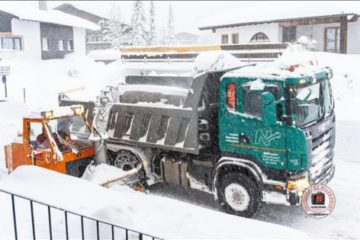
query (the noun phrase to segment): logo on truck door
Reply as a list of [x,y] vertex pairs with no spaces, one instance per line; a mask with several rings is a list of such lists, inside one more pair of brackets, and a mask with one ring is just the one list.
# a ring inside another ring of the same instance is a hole
[[271,142],[275,140],[276,139],[280,139],[281,135],[281,133],[279,132],[274,132],[271,130],[257,130],[256,133],[255,140],[255,144],[261,145],[270,146]]

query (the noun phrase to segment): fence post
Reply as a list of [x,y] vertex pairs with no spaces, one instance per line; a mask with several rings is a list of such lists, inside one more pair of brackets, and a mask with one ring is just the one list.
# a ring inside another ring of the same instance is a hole
[[64,211],[65,219],[65,226],[66,240],[70,239],[69,238],[68,227],[68,218],[67,211]]
[[34,202],[30,200],[30,203],[31,217],[32,226],[33,238],[35,240],[36,238],[35,223],[34,216],[33,203]]
[[14,196],[15,195],[11,194],[12,206],[13,215],[14,229],[15,240],[17,240],[18,239],[17,230],[16,216],[15,203]]
[[52,240],[53,238],[52,233],[52,229],[51,214],[51,208],[52,207],[48,206],[48,213],[49,227],[49,239]]

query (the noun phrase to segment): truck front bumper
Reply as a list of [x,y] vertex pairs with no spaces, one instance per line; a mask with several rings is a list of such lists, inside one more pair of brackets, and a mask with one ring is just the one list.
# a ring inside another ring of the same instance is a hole
[[313,179],[309,176],[295,180],[289,180],[286,184],[286,189],[280,192],[272,191],[263,191],[263,201],[269,203],[273,204],[290,205],[300,205],[302,200],[303,193],[310,185],[315,184],[325,184],[329,183],[334,176],[335,172],[335,165],[333,165],[321,178],[322,181],[314,183]]

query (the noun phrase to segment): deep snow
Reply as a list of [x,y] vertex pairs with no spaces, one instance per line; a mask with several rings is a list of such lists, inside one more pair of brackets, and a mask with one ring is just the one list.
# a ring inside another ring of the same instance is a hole
[[[337,123],[336,137],[336,151],[335,156],[336,170],[335,177],[329,185],[335,192],[337,200],[334,212],[328,217],[321,219],[314,219],[306,215],[300,207],[292,207],[268,205],[263,208],[256,219],[288,226],[304,231],[311,237],[343,239],[356,239],[360,234],[360,228],[356,227],[360,224],[360,211],[357,200],[360,196],[360,189],[357,184],[360,179],[358,174],[360,167],[355,151],[360,141],[360,108],[356,105],[360,105],[360,81],[360,74],[357,69],[360,62],[360,55],[346,55],[314,52],[315,56],[320,64],[332,67],[334,71],[334,77],[331,81],[335,97],[335,107]],[[76,93],[81,97],[95,97],[103,86],[109,83],[113,84],[124,80],[125,68],[129,66],[132,72],[138,72],[145,71],[151,74],[151,67],[158,68],[158,73],[167,71],[178,72],[185,68],[188,73],[192,68],[191,63],[148,64],[140,63],[130,63],[125,65],[120,61],[107,65],[96,63],[89,59],[71,56],[64,60],[53,60],[34,62],[10,60],[1,64],[11,64],[11,75],[8,79],[10,100],[6,103],[0,103],[0,127],[1,131],[0,144],[0,180],[6,178],[6,171],[4,165],[3,145],[12,141],[16,136],[18,130],[21,126],[21,117],[31,110],[57,105],[57,93],[61,91],[86,87],[85,91],[71,92]],[[186,201],[192,198],[192,203],[196,203],[209,208],[216,208],[209,196],[195,198],[187,194],[173,193],[169,197],[178,197]],[[27,88],[27,104],[22,104],[22,87]],[[0,86],[0,100],[3,96],[3,86]],[[158,196],[152,199],[158,200]]]
[[[197,239],[201,238],[208,239],[232,239],[240,237],[247,238],[288,239],[292,235],[302,239],[307,238],[305,234],[297,230],[282,226],[250,219],[242,218],[196,206],[187,203],[158,196],[132,191],[121,192],[106,189],[84,180],[75,178],[38,167],[28,166],[23,166],[18,168],[9,176],[0,182],[0,188],[16,193],[79,213],[101,219],[122,226],[167,239]],[[23,203],[18,218],[20,222],[19,235],[20,239],[31,237],[31,225],[23,219],[25,214],[30,211],[28,204]],[[55,224],[54,233],[54,238],[62,238],[64,233],[63,214],[55,214],[52,219]],[[0,216],[0,238],[11,238],[13,229],[8,221],[4,221]],[[10,198],[0,193],[0,211],[5,212],[11,209]],[[80,238],[79,226],[70,225],[72,230],[70,234],[71,238]],[[99,231],[105,239],[110,237],[110,231],[105,229]],[[85,224],[86,235],[91,238],[95,237],[89,227]],[[39,233],[38,237],[42,238],[47,237],[47,230]],[[34,215],[40,214],[40,208]],[[254,232],[257,228],[262,230]]]

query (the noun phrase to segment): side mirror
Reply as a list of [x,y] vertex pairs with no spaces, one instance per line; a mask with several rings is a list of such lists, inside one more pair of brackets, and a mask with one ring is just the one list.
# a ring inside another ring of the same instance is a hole
[[103,107],[104,106],[109,102],[110,102],[109,98],[107,97],[101,97],[100,99],[100,103]]
[[276,114],[277,112],[276,107],[276,103],[274,95],[269,92],[265,92],[261,94],[262,107],[261,105],[262,119],[263,121],[265,126],[271,126],[276,125],[277,120],[276,119]]

